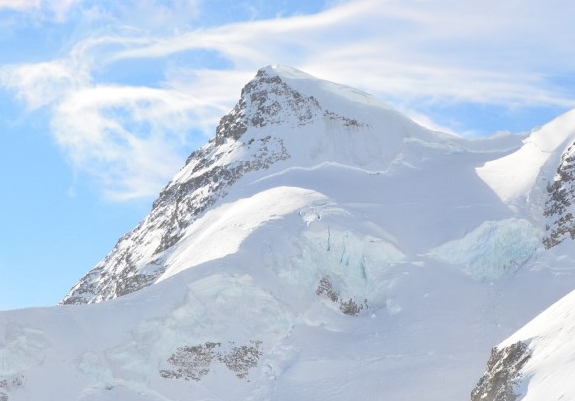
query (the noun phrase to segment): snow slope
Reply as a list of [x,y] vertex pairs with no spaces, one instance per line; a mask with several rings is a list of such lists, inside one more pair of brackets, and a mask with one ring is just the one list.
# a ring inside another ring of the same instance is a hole
[[0,312],[0,400],[311,400],[324,399],[407,400],[458,400],[468,398],[492,346],[509,336],[536,314],[575,287],[568,239],[551,248],[544,245],[549,216],[545,216],[551,167],[561,165],[567,142],[574,140],[569,122],[556,128],[564,139],[549,145],[547,158],[528,170],[529,179],[513,181],[518,186],[504,195],[498,176],[510,170],[508,161],[546,131],[546,127],[527,138],[505,135],[484,140],[469,140],[424,129],[364,92],[316,79],[286,66],[264,67],[244,89],[236,107],[220,121],[214,139],[193,154],[160,195],[147,219],[120,240],[112,252],[74,287],[59,307]]
[[517,151],[499,159],[487,162],[484,166],[477,169],[478,174],[498,195],[504,202],[512,202],[526,199],[529,193],[536,185],[537,178],[543,173],[547,183],[551,178],[548,173],[554,174],[558,164],[557,160],[569,145],[573,143],[575,135],[575,109],[559,117],[532,133],[525,139],[522,147]]
[[[527,401],[542,400],[566,400],[575,399],[575,386],[572,379],[575,374],[575,343],[573,339],[575,324],[572,313],[575,307],[575,294],[571,292],[539,315],[515,333],[500,343],[493,349],[485,372],[474,389],[472,400],[497,400],[518,399]],[[541,255],[559,276],[570,275],[575,262],[572,244],[574,230],[572,221],[575,186],[573,174],[573,149],[575,129],[575,112],[571,111],[557,118],[533,134],[521,149],[506,158],[489,163],[484,173],[509,164],[510,159],[523,159],[536,201],[530,200],[535,206],[530,211],[539,211],[546,230],[543,242],[547,251]],[[525,196],[525,180],[513,181],[507,193]],[[484,174],[483,178],[490,180],[500,189],[501,181],[494,180],[495,175]],[[533,164],[529,163],[532,159],[525,156],[537,154]],[[516,168],[513,174],[520,173]]]
[[575,325],[573,317],[573,312],[575,305],[575,294],[572,292],[542,313],[517,332],[501,343],[498,347],[505,348],[513,344],[520,343],[525,344],[528,357],[525,363],[520,370],[515,390],[520,395],[522,400],[528,401],[537,400],[558,400],[575,398],[575,384],[572,379],[575,372],[575,361],[573,357],[575,348]]

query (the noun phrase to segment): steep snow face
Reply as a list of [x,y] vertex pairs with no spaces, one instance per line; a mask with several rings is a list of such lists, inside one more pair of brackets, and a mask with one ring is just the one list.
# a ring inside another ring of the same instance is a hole
[[537,181],[538,177],[545,185],[552,179],[556,169],[560,163],[561,157],[567,147],[572,144],[575,136],[575,109],[564,114],[532,133],[525,139],[522,147],[517,151],[496,160],[489,161],[477,170],[478,175],[492,188],[503,201],[512,204],[519,203],[523,204],[537,194],[531,192],[535,189],[540,190],[540,185]]

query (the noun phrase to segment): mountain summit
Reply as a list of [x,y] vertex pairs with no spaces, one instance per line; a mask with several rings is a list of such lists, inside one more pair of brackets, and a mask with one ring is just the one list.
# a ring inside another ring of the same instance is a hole
[[[421,399],[430,401],[466,399],[482,373],[490,350],[575,286],[570,230],[571,197],[571,145],[575,140],[575,123],[565,116],[528,135],[501,135],[476,141],[426,129],[362,91],[318,79],[286,66],[268,66],[243,88],[238,104],[220,120],[213,139],[193,153],[156,200],[149,215],[70,291],[59,307],[0,312],[0,400],[178,400],[182,399],[274,401],[332,399],[398,400]],[[525,349],[522,345],[502,353],[496,347],[493,365]],[[473,394],[489,394],[493,381],[486,377]]]
[[[188,158],[185,166],[164,189],[156,201],[148,218],[131,232],[120,239],[112,252],[83,278],[63,300],[63,304],[93,303],[118,297],[143,288],[157,281],[170,266],[167,254],[184,236],[187,228],[207,210],[227,195],[231,186],[244,177],[253,180],[272,167],[275,172],[289,167],[308,168],[326,163],[346,165],[382,173],[400,159],[404,141],[407,137],[449,146],[449,141],[455,138],[425,130],[369,95],[351,88],[316,79],[300,71],[284,66],[269,66],[258,71],[256,77],[243,88],[240,100],[233,109],[221,119],[214,138]],[[384,129],[387,135],[380,135]]]

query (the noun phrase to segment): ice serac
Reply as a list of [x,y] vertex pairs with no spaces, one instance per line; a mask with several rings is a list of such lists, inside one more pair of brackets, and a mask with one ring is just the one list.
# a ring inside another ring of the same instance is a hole
[[[184,167],[164,189],[154,203],[150,215],[132,231],[121,238],[112,251],[77,283],[63,300],[61,304],[78,304],[99,302],[131,293],[154,283],[167,269],[167,259],[171,250],[182,238],[187,228],[212,206],[227,195],[229,188],[241,178],[290,159],[293,167],[308,167],[326,161],[376,169],[386,169],[401,150],[402,135],[418,126],[365,93],[347,87],[316,79],[300,71],[284,66],[269,66],[258,71],[257,76],[242,89],[240,100],[230,112],[221,119],[214,138],[188,158]],[[393,125],[385,129],[397,135],[380,136],[379,127],[371,127],[374,113],[384,113],[392,116],[386,122]]]

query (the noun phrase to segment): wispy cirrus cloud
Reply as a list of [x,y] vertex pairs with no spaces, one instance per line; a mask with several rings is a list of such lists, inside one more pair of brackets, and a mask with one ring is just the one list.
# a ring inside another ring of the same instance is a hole
[[60,22],[64,21],[67,17],[70,10],[71,9],[85,0],[0,0],[0,10],[7,10],[24,13],[31,13],[32,18],[41,19],[53,19]]
[[572,35],[565,35],[570,24],[568,11],[575,11],[575,6],[562,2],[563,10],[534,2],[519,2],[513,7],[493,1],[458,3],[446,0],[433,2],[417,0],[362,1],[346,3],[318,14],[227,25],[209,29],[197,30],[171,37],[151,38],[146,42],[112,55],[113,59],[132,58],[160,58],[201,49],[214,50],[233,62],[237,70],[253,69],[271,62],[294,64],[318,75],[379,92],[412,98],[443,97],[466,101],[509,103],[551,103],[563,106],[574,104],[571,92],[562,93],[547,80],[549,75],[565,73],[574,69],[575,60],[568,46]]
[[[273,63],[288,64],[323,78],[357,87],[375,94],[433,127],[445,126],[445,122],[435,122],[431,110],[437,105],[464,103],[511,109],[542,107],[561,109],[575,106],[574,81],[564,80],[575,73],[575,54],[571,51],[575,36],[571,27],[575,4],[566,0],[554,0],[553,5],[534,0],[520,0],[503,3],[493,0],[459,2],[452,0],[353,0],[335,3],[319,12],[304,14],[295,13],[266,19],[230,22],[218,23],[215,15],[205,15],[208,3],[181,0],[116,3],[105,8],[105,3],[67,0],[59,3],[68,14],[90,20],[84,24],[106,23],[68,43],[52,61],[3,66],[0,71],[0,82],[15,92],[31,109],[45,107],[52,111],[52,134],[75,168],[97,179],[107,197],[125,199],[154,194],[172,175],[185,156],[182,150],[198,139],[198,132],[210,137],[219,117],[234,105],[241,88],[260,67]],[[238,4],[221,0],[221,10],[233,10]],[[141,76],[145,84],[134,85],[133,76]],[[84,13],[72,12],[81,6]]]
[[0,9],[5,9],[23,11],[27,10],[40,8],[41,3],[42,5],[42,0],[0,0]]
[[158,191],[182,164],[182,147],[198,146],[198,132],[193,135],[194,119],[199,117],[203,111],[212,107],[203,100],[173,91],[140,87],[98,86],[74,91],[55,107],[52,128],[55,139],[75,167],[96,178],[103,188],[106,197],[113,200],[123,200],[156,195]]
[[17,97],[25,102],[29,109],[33,110],[43,106],[51,104],[63,98],[76,88],[84,86],[89,80],[89,72],[80,69],[72,68],[69,62],[64,60],[56,60],[51,62],[5,66],[0,71],[0,82],[6,87],[15,91]]

